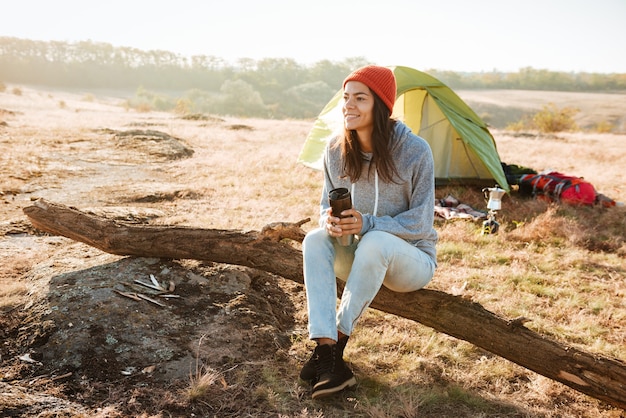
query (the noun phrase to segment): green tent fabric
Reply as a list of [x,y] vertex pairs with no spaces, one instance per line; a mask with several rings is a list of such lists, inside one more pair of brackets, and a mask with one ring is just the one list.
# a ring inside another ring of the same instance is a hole
[[[397,83],[397,98],[394,107],[392,117],[403,121],[416,133],[429,143],[434,156],[436,185],[457,184],[492,186],[498,185],[508,192],[510,189],[496,147],[495,141],[484,122],[461,98],[442,82],[427,74],[409,67],[399,66],[389,66],[395,75]],[[339,90],[321,111],[306,139],[298,159],[304,165],[318,169],[322,168],[323,151],[327,142],[342,129],[342,90]]]

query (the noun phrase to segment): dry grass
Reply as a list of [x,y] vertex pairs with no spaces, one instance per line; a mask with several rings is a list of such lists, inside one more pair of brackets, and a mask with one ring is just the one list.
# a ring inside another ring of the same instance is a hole
[[[16,279],[26,273],[34,263],[42,259],[44,255],[14,253],[9,251],[3,251],[3,261],[0,265],[0,312],[8,312],[18,308],[26,303],[31,292],[32,288],[29,284]],[[0,241],[0,250],[3,250],[2,241]],[[6,262],[6,260],[11,260],[11,262]]]
[[201,368],[196,374],[190,376],[190,382],[189,386],[184,393],[185,398],[191,402],[197,401],[205,398],[209,398],[212,390],[220,390],[220,385],[225,388],[226,384],[224,379],[220,372],[214,370]]
[[516,164],[533,168],[538,171],[552,170],[584,178],[593,184],[597,191],[621,202],[626,202],[626,172],[623,168],[626,160],[626,135],[601,134],[561,133],[554,135],[543,135],[515,136],[505,131],[492,131],[496,139],[497,145],[502,161],[511,164]]
[[[98,160],[101,150],[94,146],[95,128],[127,129],[131,125],[160,130],[182,139],[195,150],[193,157],[161,165],[151,178],[137,180],[136,188],[194,192],[194,198],[181,198],[145,204],[165,212],[159,223],[257,231],[270,222],[312,219],[303,229],[315,227],[322,175],[294,163],[312,121],[277,121],[229,118],[190,122],[169,114],[125,111],[114,99],[85,100],[57,92],[46,95],[23,87],[21,96],[0,92],[0,108],[19,112],[12,116],[1,116],[16,130],[0,132],[0,142],[5,152],[0,156],[5,218],[16,219],[33,196],[63,196],[65,204],[82,207],[116,205],[128,194],[123,177],[103,176],[83,160]],[[183,399],[161,399],[163,409],[194,410],[207,406],[219,416],[335,417],[352,416],[377,417],[624,417],[623,412],[457,339],[436,332],[417,323],[372,310],[366,312],[346,349],[346,356],[357,374],[357,388],[322,403],[311,401],[308,388],[297,383],[297,371],[311,349],[305,334],[306,314],[302,309],[297,315],[291,351],[277,351],[276,361],[266,365],[251,364],[227,370],[199,369],[179,391]],[[480,235],[481,225],[470,221],[437,221],[439,266],[430,288],[461,293],[493,312],[508,318],[523,316],[532,320],[526,326],[557,341],[608,356],[626,360],[626,239],[625,208],[564,208],[511,195],[504,198],[498,217],[502,227],[497,235]],[[549,168],[588,179],[601,192],[619,201],[626,201],[626,136],[597,134],[566,134],[554,136],[513,136],[505,132],[494,131],[502,161],[542,170]],[[5,310],[25,301],[32,284],[12,280],[20,276],[36,254],[49,255],[52,250],[34,246],[25,249],[22,258],[14,258],[0,270],[0,310]],[[475,208],[485,209],[484,197],[480,189],[451,187],[437,190],[437,198],[450,194]],[[109,414],[116,417],[114,396]],[[78,188],[78,193],[67,192],[69,186]],[[94,184],[82,184],[88,176]]]
[[624,109],[626,105],[626,95],[622,94],[601,93],[528,91],[520,90],[460,90],[456,93],[471,106],[488,124],[490,113],[495,113],[502,119],[516,122],[520,120],[522,115],[531,115],[541,110],[544,106],[553,105],[560,109],[571,108],[580,110],[575,117],[575,123],[585,131],[598,132],[597,127],[609,124],[615,133],[626,133],[626,120],[624,116]]

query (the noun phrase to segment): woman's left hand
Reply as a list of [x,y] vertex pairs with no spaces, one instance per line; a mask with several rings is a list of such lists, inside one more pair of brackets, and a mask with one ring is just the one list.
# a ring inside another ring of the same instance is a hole
[[350,209],[342,212],[343,219],[341,217],[339,224],[344,234],[357,234],[361,231],[362,225],[362,214],[354,209]]

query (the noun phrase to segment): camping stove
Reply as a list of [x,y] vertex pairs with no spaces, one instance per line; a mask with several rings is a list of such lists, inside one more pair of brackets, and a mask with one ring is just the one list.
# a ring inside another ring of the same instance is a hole
[[489,210],[488,214],[488,218],[483,223],[482,234],[493,234],[497,233],[499,228],[499,224],[496,220],[496,212],[501,209],[501,199],[506,192],[502,189],[497,186],[493,188],[487,188],[483,189],[483,193],[485,194],[485,198],[488,199],[487,207]]

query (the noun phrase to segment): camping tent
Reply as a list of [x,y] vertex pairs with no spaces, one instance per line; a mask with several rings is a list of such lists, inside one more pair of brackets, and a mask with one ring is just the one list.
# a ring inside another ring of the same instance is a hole
[[[397,80],[397,97],[392,116],[403,121],[416,133],[429,143],[434,156],[436,185],[455,183],[491,186],[499,185],[503,189],[509,192],[509,186],[505,176],[493,137],[480,117],[448,87],[434,77],[414,69],[402,66],[391,66]],[[322,110],[309,133],[297,161],[309,167],[321,169],[325,144],[342,128],[342,101],[343,93],[340,89]]]

